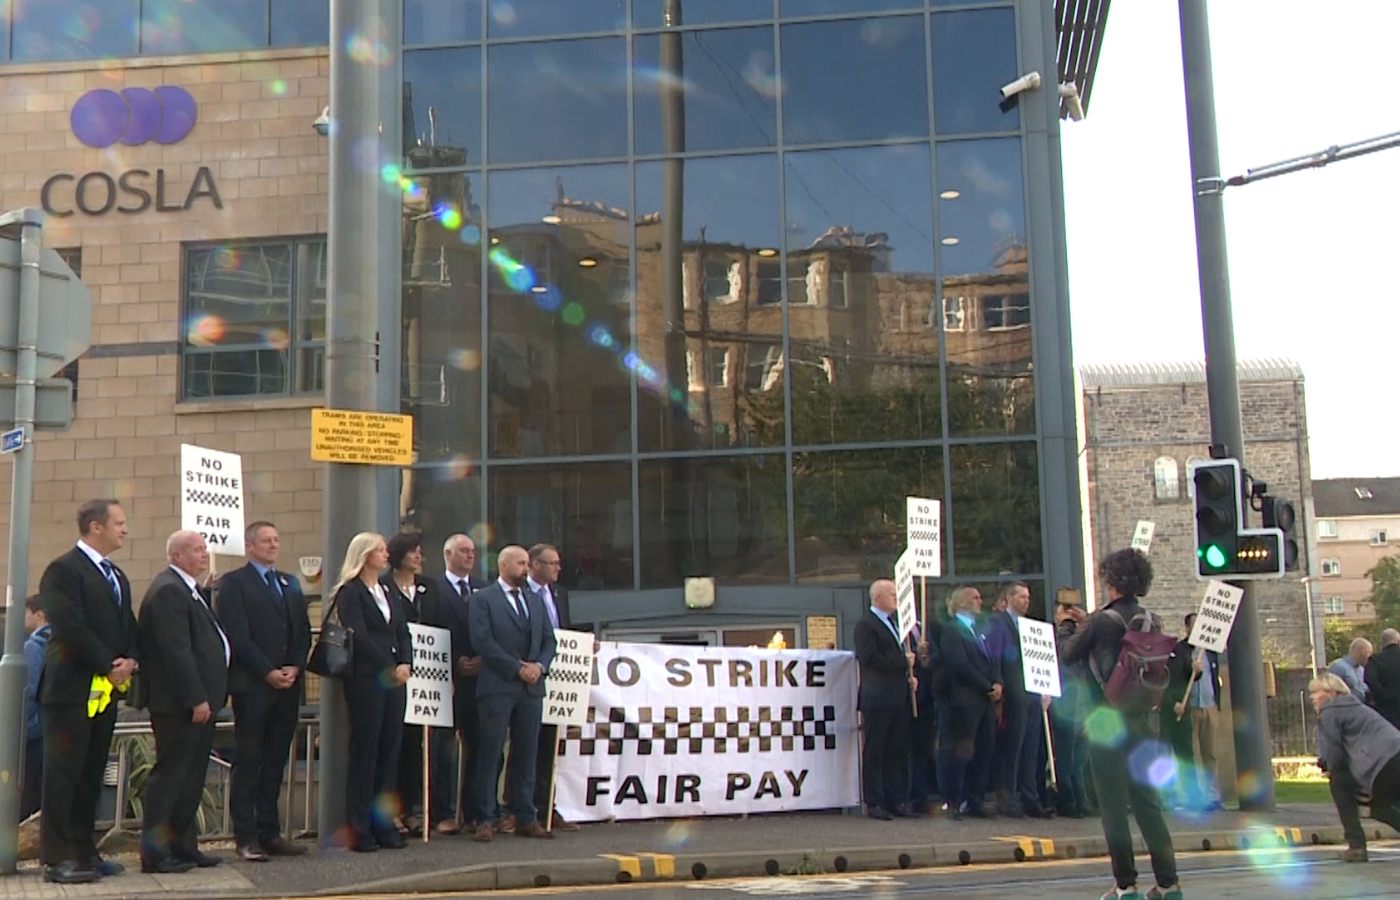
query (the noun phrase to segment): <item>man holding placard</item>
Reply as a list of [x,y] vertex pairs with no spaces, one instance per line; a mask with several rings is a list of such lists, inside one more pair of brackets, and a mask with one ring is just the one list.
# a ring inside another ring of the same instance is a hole
[[[1171,685],[1168,690],[1173,703],[1173,716],[1164,720],[1178,763],[1178,780],[1179,798],[1184,806],[1210,811],[1222,809],[1217,778],[1216,743],[1219,702],[1222,695],[1222,684],[1219,673],[1219,656],[1216,651],[1193,647],[1188,639],[1179,641],[1173,653]],[[1198,613],[1190,613],[1184,619],[1188,634],[1194,633]]]
[[1002,710],[1005,728],[997,737],[993,764],[997,772],[1001,814],[1012,818],[1045,817],[1039,798],[1039,780],[1037,772],[1041,745],[1041,708],[1039,696],[1048,692],[1043,689],[1038,690],[1023,665],[1022,636],[1019,621],[1029,613],[1030,595],[1028,586],[1022,582],[1010,582],[1001,588],[989,620],[989,643],[1002,668],[1004,691]]
[[854,631],[854,648],[860,672],[858,704],[863,726],[862,769],[864,796],[868,817],[880,820],[892,820],[896,814],[907,815],[905,782],[910,712],[910,691],[914,680],[910,672],[914,655],[904,650],[897,617],[898,602],[895,582],[885,579],[874,581],[869,590],[870,606],[857,622]]

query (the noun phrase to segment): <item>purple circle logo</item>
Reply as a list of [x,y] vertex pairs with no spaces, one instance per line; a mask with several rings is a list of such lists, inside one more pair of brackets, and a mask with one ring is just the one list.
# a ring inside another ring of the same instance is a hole
[[130,87],[117,91],[102,89],[90,90],[78,100],[71,111],[70,122],[73,133],[83,144],[95,148],[106,148],[118,142],[128,146],[137,146],[153,141],[159,144],[173,144],[185,138],[193,129],[197,116],[195,100],[184,88],[166,85],[153,88]]

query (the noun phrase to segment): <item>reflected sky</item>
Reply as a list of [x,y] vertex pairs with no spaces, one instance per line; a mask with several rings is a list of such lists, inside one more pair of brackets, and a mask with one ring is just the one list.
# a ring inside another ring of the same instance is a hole
[[[404,143],[411,165],[417,168],[457,166],[481,163],[483,145],[481,134],[481,51],[478,47],[406,51],[403,56],[404,90]],[[415,153],[415,148],[435,148],[439,148]],[[452,150],[465,151],[465,155],[453,154]]]
[[482,0],[403,0],[403,40],[406,45],[423,44],[439,44],[480,39],[482,26]]
[[[757,19],[772,20],[772,10],[767,0],[683,0],[681,24],[689,25]],[[666,0],[633,0],[633,26],[639,28],[661,26]]]
[[15,61],[47,59],[76,59],[135,55],[138,48],[136,6],[132,0],[13,0],[14,32],[12,36],[12,54]]
[[488,53],[490,159],[494,163],[504,163],[619,155],[626,154],[626,43],[621,37],[492,46]]
[[1013,103],[1004,110],[998,100],[998,89],[1018,76],[1014,11],[1007,8],[938,14],[932,17],[930,26],[933,67],[935,130],[941,134],[1013,130],[1019,127],[1019,104]]
[[1017,138],[939,143],[937,153],[939,183],[942,274],[946,276],[993,272],[998,258],[1007,248],[1024,243],[1026,231],[1020,143]]
[[621,30],[625,23],[625,0],[488,0],[488,35],[492,37],[516,37],[547,34],[556,35]]
[[315,2],[309,3],[304,0],[271,0],[271,46],[306,46],[327,44],[329,37],[329,3]]
[[[780,231],[780,219],[778,209],[776,156],[761,155],[692,159],[684,163],[683,239],[696,242],[703,236],[707,242],[735,244],[754,249],[778,246]],[[636,167],[637,201],[641,215],[660,213],[662,209],[665,162],[639,162]]]
[[141,7],[141,39],[143,53],[181,53],[212,52],[261,45],[266,40],[266,3],[261,0],[144,0]]
[[489,227],[495,229],[520,225],[545,227],[544,217],[554,214],[561,192],[565,198],[586,203],[599,203],[626,213],[629,203],[626,166],[620,165],[584,165],[576,166],[495,172],[490,177]]
[[785,17],[854,12],[903,10],[904,9],[922,9],[923,3],[919,0],[780,0],[780,14]]

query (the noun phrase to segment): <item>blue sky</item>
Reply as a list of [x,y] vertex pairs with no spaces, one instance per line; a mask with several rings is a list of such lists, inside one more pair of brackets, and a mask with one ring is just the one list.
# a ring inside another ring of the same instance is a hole
[[[1302,365],[1305,379],[1313,477],[1400,475],[1400,454],[1395,449],[1400,316],[1395,258],[1400,206],[1400,148],[1226,191],[1225,200],[1237,347],[1240,358],[1287,357]],[[1112,5],[1089,117],[1064,127],[1067,216],[1075,359],[1079,363],[1173,361],[1203,358],[1176,2],[1122,0]],[[1327,147],[1400,131],[1394,37],[1400,33],[1400,4],[1391,0],[1218,0],[1209,4],[1222,172],[1226,176]],[[1136,328],[1124,328],[1123,306],[1135,309]]]

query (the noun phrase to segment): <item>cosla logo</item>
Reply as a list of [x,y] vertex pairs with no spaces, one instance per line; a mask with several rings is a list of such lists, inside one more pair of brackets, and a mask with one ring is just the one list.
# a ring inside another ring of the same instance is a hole
[[[177,143],[191,133],[197,120],[197,104],[189,92],[178,86],[164,85],[153,88],[130,87],[119,91],[100,89],[87,92],[76,102],[69,117],[73,134],[85,145],[101,150],[118,143],[134,147],[152,143],[164,145]],[[132,168],[115,177],[105,172],[90,172],[80,176],[64,173],[51,176],[41,187],[41,203],[46,212],[57,217],[68,217],[76,211],[96,217],[114,210],[120,213],[137,214],[154,207],[159,212],[187,211],[199,198],[207,198],[220,210],[223,205],[209,167],[199,167],[181,203],[167,201],[167,177],[164,169]]]

